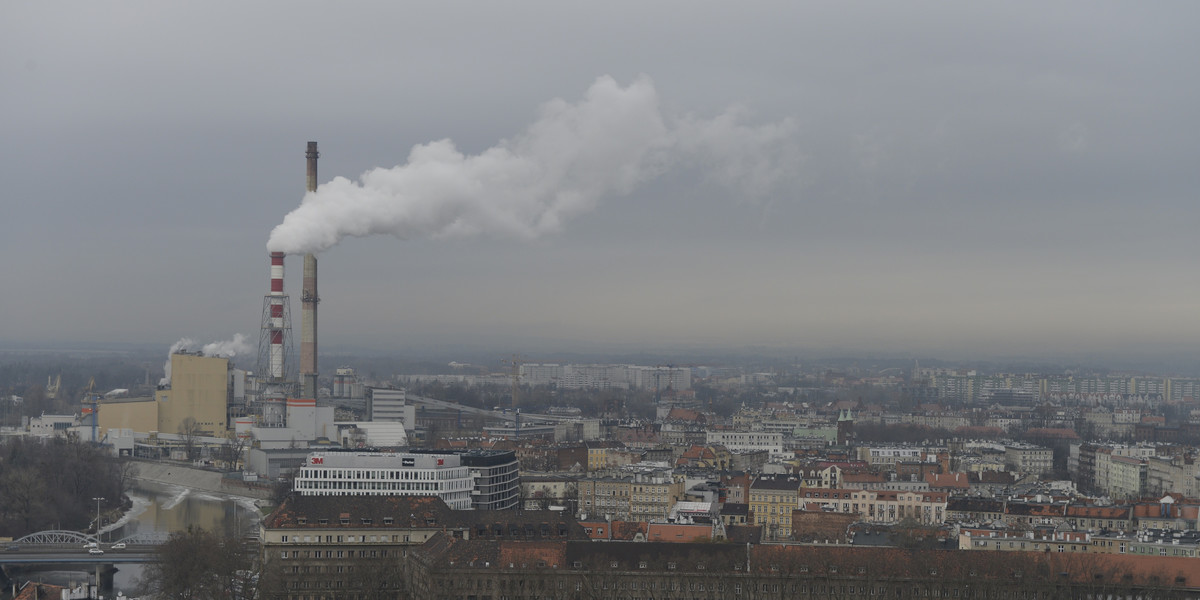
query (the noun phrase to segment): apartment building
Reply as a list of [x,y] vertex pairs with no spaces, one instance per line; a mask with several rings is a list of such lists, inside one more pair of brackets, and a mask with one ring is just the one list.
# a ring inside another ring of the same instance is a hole
[[605,518],[609,520],[653,522],[665,522],[675,504],[684,498],[684,484],[682,479],[675,478],[669,469],[654,470],[618,477],[587,478],[578,480],[579,514],[594,518]]
[[1049,473],[1053,470],[1053,449],[1027,444],[1010,444],[1005,446],[1005,463],[1008,468],[1024,474],[1038,476]]
[[614,477],[581,479],[578,484],[580,518],[603,518],[609,520],[631,521],[631,504],[633,476],[621,478]]
[[940,525],[946,521],[947,515],[948,495],[943,492],[921,492],[878,490],[844,489],[803,489],[798,492],[800,506],[809,510],[826,510],[832,512],[857,514],[861,520],[877,523],[897,523],[907,519],[928,525]]
[[783,598],[1035,598],[1146,597],[1148,593],[1177,598],[1200,589],[1200,575],[1186,570],[1184,558],[1168,558],[1157,567],[1176,575],[1161,581],[1155,568],[1145,568],[1123,556],[1089,556],[1089,568],[1080,568],[1072,555],[1052,553],[1048,556],[1014,553],[1002,561],[988,553],[966,552],[949,561],[944,550],[906,552],[891,548],[858,548],[800,545],[796,546],[649,542],[636,543],[550,542],[532,544],[510,541],[487,543],[441,535],[410,555],[411,597],[445,600],[540,598],[626,598],[630,599],[681,598],[712,600]]
[[636,521],[653,522],[661,522],[666,520],[672,509],[684,496],[684,484],[682,479],[676,479],[669,469],[636,475],[630,485],[629,502],[631,519]]
[[1112,455],[1109,464],[1106,492],[1109,497],[1117,500],[1130,499],[1140,497],[1145,489],[1147,477],[1147,463],[1143,460],[1122,456]]
[[767,536],[777,538],[790,532],[793,511],[800,506],[799,501],[800,479],[790,476],[775,477],[765,476],[752,481],[749,491],[749,505],[754,524],[763,526]]
[[784,453],[783,440],[783,434],[776,432],[749,431],[709,430],[706,434],[706,445],[720,445],[732,452],[743,452],[766,451],[773,457],[784,457],[788,455]]
[[[437,497],[395,496],[308,496],[292,495],[261,522],[260,529],[263,563],[262,585],[264,596],[290,599],[394,597],[407,585],[404,562],[411,551],[438,535],[487,543],[511,539],[534,542],[587,539],[582,529],[571,516],[559,511],[453,511]],[[385,596],[368,596],[383,592]]]

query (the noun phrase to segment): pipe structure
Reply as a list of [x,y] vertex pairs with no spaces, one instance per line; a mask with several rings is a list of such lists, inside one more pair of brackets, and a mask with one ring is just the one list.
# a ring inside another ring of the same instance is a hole
[[[304,257],[302,288],[302,322],[300,368],[301,397],[305,398],[316,399],[317,395],[318,362],[317,357],[318,348],[317,323],[318,319],[317,310],[319,299],[317,288],[317,258],[313,253],[306,253]],[[315,192],[317,188],[317,166],[319,154],[316,141],[310,141],[307,146],[306,157],[306,184],[308,192]]]

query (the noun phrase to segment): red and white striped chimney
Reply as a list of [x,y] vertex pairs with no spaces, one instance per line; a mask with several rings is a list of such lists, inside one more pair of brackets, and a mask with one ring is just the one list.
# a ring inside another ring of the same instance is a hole
[[285,254],[281,252],[271,252],[270,256],[271,264],[270,270],[271,282],[269,304],[269,331],[270,338],[269,361],[269,376],[275,380],[281,380],[284,376],[284,304],[286,300],[284,293],[284,260]]

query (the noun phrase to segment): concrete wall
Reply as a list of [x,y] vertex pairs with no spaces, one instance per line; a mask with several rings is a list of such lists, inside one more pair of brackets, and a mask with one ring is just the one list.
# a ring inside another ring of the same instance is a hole
[[99,432],[101,439],[107,434],[109,429],[127,429],[142,433],[159,430],[159,419],[158,404],[153,397],[132,399],[122,399],[118,401],[101,401],[99,415]]
[[135,479],[138,486],[147,486],[154,490],[156,486],[175,486],[200,491],[262,499],[270,498],[270,491],[258,488],[251,488],[239,481],[224,479],[221,473],[163,462],[145,461],[134,461],[138,471]]

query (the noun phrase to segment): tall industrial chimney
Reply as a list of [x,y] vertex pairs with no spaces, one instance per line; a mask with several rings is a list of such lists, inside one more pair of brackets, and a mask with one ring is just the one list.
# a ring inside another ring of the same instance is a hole
[[284,262],[285,256],[283,252],[271,252],[270,257],[270,289],[264,297],[257,371],[271,389],[270,393],[284,394],[291,366],[291,327],[289,307],[290,303],[284,287]]
[[[317,289],[317,258],[313,253],[307,253],[304,257],[302,288],[302,322],[300,368],[301,394],[303,398],[316,399],[318,371],[317,354],[318,350],[317,337],[317,307],[319,300]],[[307,192],[315,192],[317,188],[317,163],[319,155],[315,140],[307,143]]]

